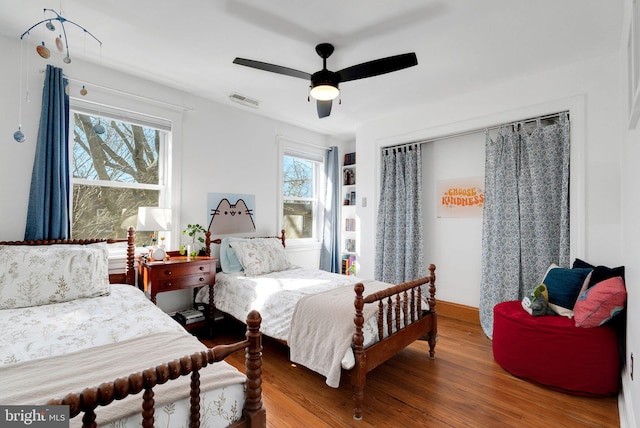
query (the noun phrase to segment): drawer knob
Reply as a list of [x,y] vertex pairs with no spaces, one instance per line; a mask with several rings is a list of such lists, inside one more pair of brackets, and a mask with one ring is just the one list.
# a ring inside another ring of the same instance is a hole
[[172,285],[172,283],[171,282],[167,282],[166,285],[167,287],[171,287]]
[[199,269],[200,271],[204,271],[204,266],[200,266]]
[[199,280],[200,282],[204,282],[205,279],[202,277],[200,277]]
[[170,275],[173,273],[169,270],[166,270],[165,273],[166,275]]

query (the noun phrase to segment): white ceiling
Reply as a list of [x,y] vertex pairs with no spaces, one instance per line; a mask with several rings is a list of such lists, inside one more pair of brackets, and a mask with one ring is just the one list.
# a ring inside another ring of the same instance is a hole
[[[430,103],[487,85],[617,51],[620,47],[624,0],[327,0],[323,1],[279,0],[260,1],[236,0],[0,0],[0,34],[18,39],[31,25],[50,16],[43,13],[44,8],[54,9],[67,19],[81,25],[103,42],[101,52],[96,43],[72,25],[66,24],[72,58],[85,59],[236,107],[340,138],[352,137],[358,124],[418,104]],[[308,102],[308,83],[303,80],[232,64],[236,56],[262,61],[312,73],[322,68],[322,61],[315,51],[315,44],[330,42],[336,47],[326,66],[333,71],[378,58],[409,52],[417,53],[418,66],[388,74],[340,84],[342,105],[335,104],[330,117],[318,119],[314,102]],[[227,97],[234,92],[260,101],[260,108],[256,110],[233,103]],[[32,42],[46,32],[42,24],[31,33]]]

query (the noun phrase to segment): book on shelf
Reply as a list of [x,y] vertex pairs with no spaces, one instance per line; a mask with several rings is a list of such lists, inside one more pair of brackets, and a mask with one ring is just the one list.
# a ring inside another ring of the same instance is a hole
[[342,267],[341,265],[342,270],[342,274],[347,275],[355,275],[355,265],[356,267],[355,260],[355,256],[351,255],[347,256],[342,257]]
[[346,192],[343,204],[346,205],[356,205],[356,191]]
[[345,231],[350,232],[355,231],[356,229],[356,220],[353,218],[346,218],[345,221]]
[[350,153],[346,153],[344,156],[344,165],[351,165],[355,164],[356,160],[356,153],[354,152]]

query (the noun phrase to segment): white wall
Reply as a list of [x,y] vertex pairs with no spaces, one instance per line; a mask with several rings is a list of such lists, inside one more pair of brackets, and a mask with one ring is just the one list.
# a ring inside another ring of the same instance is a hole
[[[208,192],[221,192],[255,194],[256,198],[255,219],[257,236],[278,234],[280,223],[277,217],[277,193],[280,188],[277,181],[277,137],[282,136],[320,146],[329,146],[331,142],[328,137],[256,115],[252,109],[241,109],[213,102],[132,76],[73,60],[71,64],[53,64],[63,68],[66,76],[135,95],[131,96],[87,84],[88,95],[84,98],[77,95],[81,85],[71,80],[71,96],[81,98],[83,102],[99,102],[169,118],[173,121],[173,138],[171,191],[173,195],[174,227],[173,235],[177,236],[188,223],[208,224],[206,198]],[[30,59],[29,87],[31,103],[23,103],[22,124],[27,140],[21,144],[15,142],[12,137],[18,126],[19,74],[20,43],[0,36],[0,50],[5,58],[16,58],[16,62],[7,60],[0,70],[0,220],[0,240],[21,240],[24,236],[29,190],[40,111],[42,87],[46,62],[33,53]],[[159,306],[168,311],[178,309],[189,303],[189,293],[168,293],[158,296]],[[293,263],[314,267],[318,267],[319,253],[317,247],[309,251],[299,248],[290,251]]]
[[[640,375],[638,371],[640,367],[640,316],[638,309],[640,305],[640,224],[638,217],[640,210],[640,200],[638,193],[640,178],[640,169],[637,164],[640,157],[640,125],[633,130],[629,130],[627,102],[627,94],[630,89],[623,84],[619,106],[621,114],[619,124],[622,134],[622,148],[620,156],[621,170],[620,209],[621,207],[622,235],[621,243],[622,251],[622,258],[621,262],[625,267],[625,280],[627,291],[627,328],[626,353],[625,357],[626,365],[622,375],[623,395],[619,401],[622,427],[635,428],[640,427]],[[630,0],[626,0],[625,23],[624,35],[628,34],[632,7],[635,3]],[[628,82],[626,57],[619,63],[618,74],[620,82]],[[634,380],[631,379],[631,354],[634,354]],[[626,52],[626,37],[622,37],[621,51]]]
[[[438,284],[438,299],[478,308],[480,296],[479,292],[481,265],[481,243],[482,217],[456,218],[437,218],[437,202],[440,196],[436,192],[436,183],[441,180],[470,177],[484,177],[484,164],[485,154],[484,131],[472,134],[445,139],[422,144],[423,174],[423,221],[425,245],[424,251],[426,264],[433,263],[437,266]],[[441,281],[440,271],[446,273]]]
[[[640,158],[640,127],[633,131],[626,132],[622,153],[622,188],[621,192],[622,206],[622,254],[621,264],[625,266],[625,281],[627,289],[627,339],[626,344],[627,350],[625,358],[627,366],[623,373],[622,379],[624,392],[624,401],[620,402],[621,414],[624,410],[628,428],[640,427],[640,382],[640,315],[637,310],[640,306],[640,223],[638,219],[640,211],[640,200],[638,193],[640,178],[640,169],[637,162]],[[631,381],[631,360],[630,356],[633,352],[635,362],[634,366],[634,379]]]

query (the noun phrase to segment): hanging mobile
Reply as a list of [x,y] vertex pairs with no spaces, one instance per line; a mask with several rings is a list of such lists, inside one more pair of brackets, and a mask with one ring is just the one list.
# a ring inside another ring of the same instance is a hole
[[[69,21],[54,10],[45,8],[44,13],[49,12],[55,15],[55,17],[50,16],[38,22],[30,27],[20,36],[20,41],[24,40],[25,35],[30,39],[30,31],[39,25],[44,24],[47,29],[53,32],[57,29],[52,21],[58,21],[62,30],[55,40],[55,44],[57,49],[62,52],[66,49],[66,55],[63,59],[64,63],[69,64],[71,60],[69,53],[69,49],[66,29],[64,23],[72,24],[84,31],[84,35],[88,34],[102,46],[102,42],[86,29],[73,21]],[[25,142],[25,135],[21,129],[21,104],[22,100],[20,96],[19,115],[19,123],[18,130],[14,132],[13,137],[16,142]],[[50,57],[51,53],[43,40],[36,48],[37,53],[43,58],[46,59]],[[20,74],[20,92],[22,89],[22,66],[23,58],[22,45],[21,43]],[[100,122],[94,127],[97,133],[105,133],[104,128]],[[83,86],[80,92],[83,96],[87,94],[87,89]],[[27,102],[29,101],[28,76],[27,77]],[[27,70],[28,68],[29,55],[27,55]],[[69,90],[67,85],[65,91]],[[29,43],[27,48],[29,49]]]
[[15,132],[14,132],[13,136],[15,141],[21,143],[25,141],[25,136],[24,134],[21,130],[21,126],[19,124],[19,129]]
[[42,41],[40,46],[39,44],[36,48],[37,53],[43,58],[46,59],[50,57],[50,50],[45,46],[45,42],[43,41]]
[[61,37],[61,35],[60,34],[57,38],[56,36],[55,43],[57,48],[59,52],[63,52],[63,45]]
[[101,120],[100,118],[97,124],[93,126],[93,128],[96,134],[101,135],[105,133],[106,131],[105,127],[101,124]]
[[[22,131],[21,128],[22,98],[21,93],[19,96],[19,120],[18,131],[14,132],[13,137],[15,141],[21,143],[25,141],[25,135]],[[19,92],[23,91],[22,90],[22,63],[23,47],[23,43],[21,42],[20,48],[20,52],[21,60],[20,58],[19,85]]]
[[[56,47],[61,51],[63,51],[63,47],[66,48],[66,55],[63,59],[64,63],[69,64],[71,61],[69,50],[65,23],[72,24],[81,29],[86,34],[88,34],[102,46],[102,42],[95,37],[94,35],[78,24],[63,17],[59,13],[52,9],[44,9],[44,12],[50,12],[56,15],[53,17],[46,18],[33,25],[21,35],[21,39],[34,28],[39,25],[45,23],[46,28],[51,31],[55,31],[55,27],[52,21],[58,21],[62,29],[62,33],[56,39]],[[36,49],[39,55],[44,58],[49,58],[50,54],[49,50],[45,45],[43,40],[42,44],[37,46]],[[64,46],[63,43],[63,37],[64,39]]]
[[[98,111],[98,123],[93,126],[94,132],[99,135],[105,134],[106,130],[105,128],[101,123],[100,108]],[[100,62],[102,66],[102,46],[100,46]]]

